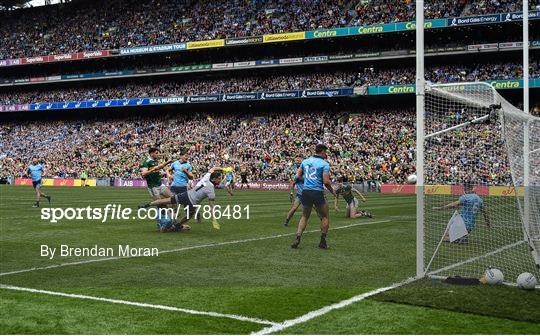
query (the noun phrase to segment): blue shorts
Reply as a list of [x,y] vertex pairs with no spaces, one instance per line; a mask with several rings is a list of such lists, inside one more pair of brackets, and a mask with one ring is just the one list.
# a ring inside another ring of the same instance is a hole
[[32,184],[34,189],[40,189],[42,185],[42,181],[41,179],[37,181],[32,181]]
[[314,190],[307,190],[305,188],[302,192],[301,201],[303,207],[306,208],[310,208],[314,206],[317,208],[319,208],[325,205],[326,201],[324,195],[324,191]]
[[193,205],[189,199],[187,191],[183,193],[179,194],[174,194],[171,198],[171,203],[174,204],[179,204],[183,205],[188,208],[188,210],[190,215],[195,213],[196,209]]
[[187,192],[187,186],[171,186],[170,189],[173,194],[181,194],[185,192]]

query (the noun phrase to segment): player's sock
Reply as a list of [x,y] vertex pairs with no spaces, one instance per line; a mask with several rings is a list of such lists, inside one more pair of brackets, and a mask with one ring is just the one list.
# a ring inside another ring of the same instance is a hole
[[295,249],[299,246],[301,238],[301,235],[297,234],[296,237],[296,238],[290,247]]
[[288,226],[290,219],[291,218],[286,218],[284,224],[282,225],[287,226]]
[[49,205],[51,202],[51,197],[47,195],[44,195],[44,196],[48,201]]
[[32,207],[36,208],[39,207],[39,201],[36,201]]
[[326,238],[327,234],[325,233],[321,233],[320,244],[319,243],[319,248],[323,249],[327,249],[328,247]]

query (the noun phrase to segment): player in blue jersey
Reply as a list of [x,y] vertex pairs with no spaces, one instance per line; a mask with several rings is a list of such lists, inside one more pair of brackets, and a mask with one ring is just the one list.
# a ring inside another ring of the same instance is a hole
[[[290,186],[290,200],[292,204],[287,216],[283,225],[288,226],[290,220],[301,204],[301,199],[303,187],[303,181],[297,178],[297,171],[301,164],[302,160],[300,156],[298,156],[294,165],[296,168],[295,174],[291,177]],[[296,186],[296,194],[293,193]]]
[[33,157],[32,162],[27,169],[27,173],[31,176],[33,187],[35,191],[36,195],[36,201],[32,207],[39,207],[41,197],[46,198],[50,204],[51,197],[45,194],[41,189],[42,185],[42,177],[45,171],[42,163],[40,163],[38,157]]
[[186,152],[184,152],[179,159],[172,163],[171,167],[167,171],[168,180],[172,180],[170,187],[171,192],[174,194],[180,194],[186,192],[188,188],[188,184],[193,178],[192,167],[188,161],[188,156]]
[[[287,216],[283,225],[287,227],[291,219],[299,207],[302,203],[301,201],[302,197],[303,185],[303,181],[297,178],[296,173],[291,177],[290,186],[290,193],[289,198],[292,204]],[[300,166],[302,162],[301,156],[299,156],[293,167],[299,167],[294,169],[297,170]],[[293,192],[296,186],[296,194]],[[317,212],[317,213],[321,220],[321,215]]]
[[295,240],[291,246],[293,248],[298,248],[303,233],[307,225],[313,206],[321,217],[321,235],[319,248],[324,249],[328,249],[327,239],[327,235],[329,227],[329,208],[324,196],[324,186],[336,197],[335,192],[332,187],[330,177],[330,169],[329,165],[326,161],[328,147],[322,144],[318,144],[315,149],[315,155],[304,160],[300,166],[297,173],[297,178],[303,182],[303,188],[301,197],[301,201],[303,208],[302,216],[299,222]]
[[223,169],[223,171],[225,174],[225,186],[227,193],[231,196],[233,196],[232,190],[234,189],[234,169],[231,165],[231,167],[227,167]]
[[[485,223],[488,228],[491,228],[491,224],[483,200],[474,190],[472,183],[466,183],[464,186],[464,194],[458,200],[440,207],[434,207],[433,210],[439,210],[459,208],[458,212],[461,216],[465,224],[466,229],[469,234],[475,229],[477,217],[478,213],[482,213]],[[464,238],[457,241],[457,242],[462,243],[468,241]],[[448,241],[448,237],[445,237],[445,241]]]

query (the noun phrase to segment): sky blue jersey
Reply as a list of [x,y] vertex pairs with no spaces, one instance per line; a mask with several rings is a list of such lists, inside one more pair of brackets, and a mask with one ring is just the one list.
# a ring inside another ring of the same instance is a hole
[[301,165],[302,171],[303,169],[304,190],[313,190],[322,191],[324,190],[323,179],[323,172],[330,173],[330,168],[328,163],[320,156],[315,155],[304,160]]
[[35,165],[30,165],[28,168],[28,172],[31,176],[32,181],[37,181],[41,180],[43,172],[43,168],[44,168],[42,164],[39,164]]
[[171,167],[173,171],[173,181],[171,185],[171,186],[180,187],[186,187],[189,181],[188,175],[182,170],[182,167],[185,167],[188,171],[192,172],[192,166],[187,162],[180,163],[177,159],[171,166]]
[[483,208],[484,204],[483,200],[475,193],[467,193],[469,194],[462,195],[459,199],[459,203],[461,207],[459,212],[463,219],[467,229],[470,232],[475,227],[476,221],[476,217],[479,211]]

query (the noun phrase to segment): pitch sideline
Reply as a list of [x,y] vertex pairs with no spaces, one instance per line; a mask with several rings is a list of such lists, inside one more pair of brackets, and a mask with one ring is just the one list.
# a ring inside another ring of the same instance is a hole
[[107,298],[85,295],[50,291],[0,284],[0,289],[4,289],[18,291],[42,294],[63,297],[89,300],[112,303],[115,304],[120,304],[145,308],[149,308],[186,313],[193,315],[200,315],[232,319],[241,321],[267,325],[276,325],[277,323],[271,321],[239,315],[205,311],[201,311],[177,307],[160,305],[137,302]]

